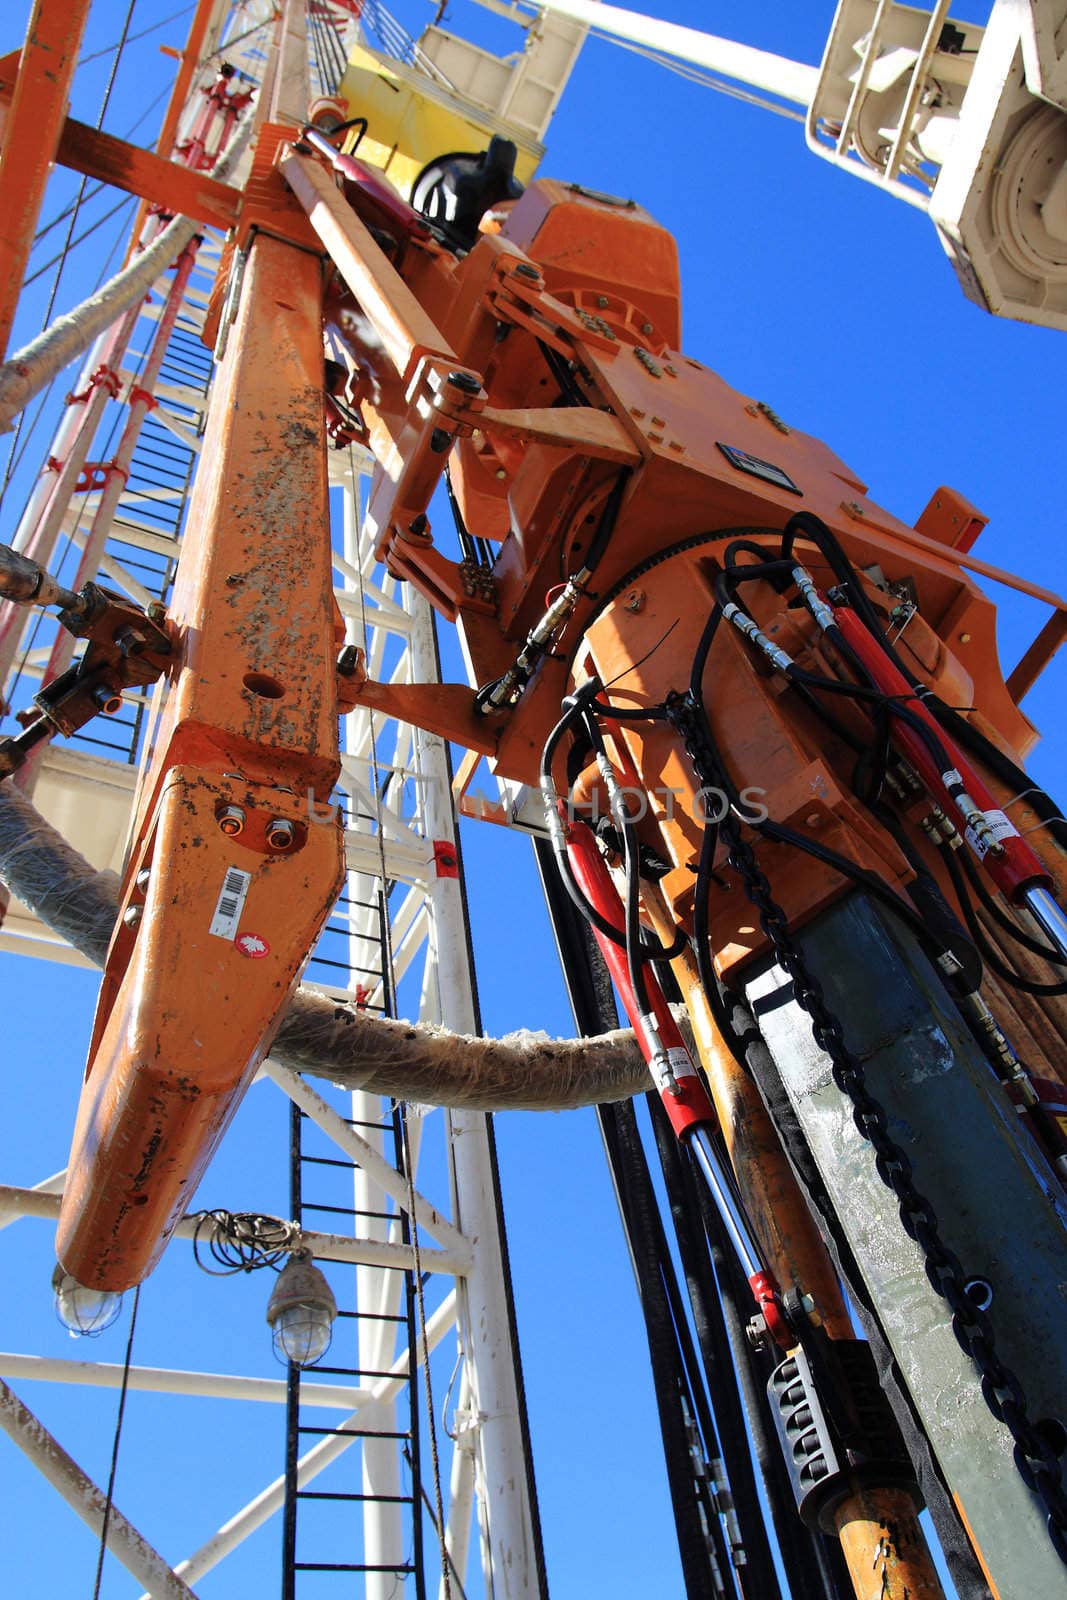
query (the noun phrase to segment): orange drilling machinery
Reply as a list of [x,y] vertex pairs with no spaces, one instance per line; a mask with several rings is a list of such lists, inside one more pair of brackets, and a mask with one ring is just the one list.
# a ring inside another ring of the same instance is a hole
[[[673,239],[635,202],[544,179],[520,190],[507,142],[435,162],[405,200],[357,153],[361,133],[263,124],[245,191],[213,196],[234,221],[205,337],[230,324],[175,592],[166,614],[140,618],[103,589],[56,593],[27,560],[3,558],[8,597],[57,603],[69,628],[90,642],[80,665],[41,693],[39,720],[0,749],[8,771],[56,727],[67,732],[128,686],[163,676],[169,685],[145,776],[88,1063],[57,1242],[61,1265],[85,1286],[117,1290],[142,1280],[159,1257],[258,1063],[342,879],[340,835],[326,808],[338,770],[337,716],[359,704],[434,732],[469,751],[456,784],[461,794],[478,762],[541,792],[560,899],[595,936],[669,1121],[752,1291],[750,1338],[764,1371],[801,1517],[839,1540],[859,1596],[942,1592],[916,1516],[923,1493],[964,1551],[961,1567],[1000,1596],[1060,1592],[1067,1553],[1067,1500],[1061,1478],[1067,1371],[1059,1287],[1067,1280],[1063,1182],[1067,1172],[1062,1046],[1067,1026],[1067,823],[1021,769],[1035,732],[1017,704],[1061,639],[1062,609],[1006,684],[996,661],[993,606],[971,577],[982,518],[955,490],[940,488],[913,528],[883,510],[831,450],[680,351],[681,294]],[[330,587],[326,447],[367,449],[376,461],[367,514],[380,560],[459,628],[473,686],[376,683],[344,638]],[[454,527],[436,514],[443,479]]]

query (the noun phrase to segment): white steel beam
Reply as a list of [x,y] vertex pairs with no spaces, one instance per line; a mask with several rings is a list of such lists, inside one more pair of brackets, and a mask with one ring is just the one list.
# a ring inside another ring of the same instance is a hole
[[595,0],[535,0],[542,9],[563,14],[599,30],[695,64],[803,106],[811,104],[819,78],[818,68],[705,32]]
[[[487,1590],[500,1600],[532,1600],[539,1594],[535,1530],[517,1377],[518,1353],[513,1341],[505,1277],[505,1263],[488,1119],[480,1113],[445,1111],[456,1222],[466,1235],[479,1240],[471,1272],[458,1288],[462,1347],[469,1364],[473,1408],[479,1419],[476,1439],[485,1517],[483,1548]],[[435,876],[431,888],[436,942],[436,972],[440,1021],[457,1033],[477,1033],[466,914],[461,879]],[[424,793],[428,837],[458,845],[445,741],[433,735],[420,734],[422,769],[428,778]],[[413,592],[412,662],[416,681],[431,681],[438,673],[433,617],[427,601]]]
[[[347,1124],[332,1107],[295,1072],[268,1058],[261,1069],[328,1135],[349,1158],[371,1174],[384,1192],[407,1212],[412,1205],[407,1182],[372,1145]],[[466,1259],[466,1270],[470,1270],[473,1253],[470,1243],[458,1229],[438,1212],[431,1202],[415,1192],[413,1204],[415,1220],[441,1243],[456,1259]],[[412,1255],[409,1247],[381,1245],[377,1248],[405,1253],[405,1267],[412,1267]],[[426,1251],[419,1251],[426,1266]]]
[[[106,1505],[105,1495],[6,1384],[0,1379],[0,1426],[98,1537],[102,1534]],[[107,1521],[107,1547],[147,1590],[146,1600],[196,1600],[194,1592],[172,1569],[112,1502]]]
[[[206,1398],[264,1402],[285,1404],[287,1387],[286,1380],[132,1365],[129,1371],[127,1387],[133,1390]],[[67,1360],[20,1353],[0,1352],[0,1373],[2,1377],[110,1388],[122,1388],[124,1368],[120,1364]],[[371,1391],[360,1387],[302,1381],[301,1404],[352,1411],[371,1401]]]
[[[62,1195],[68,1169],[64,1168],[33,1186],[30,1192],[35,1193]],[[8,1211],[0,1213],[0,1231],[17,1220],[19,1216],[26,1213]]]
[[[299,1236],[315,1258],[359,1265],[374,1265],[394,1271],[410,1271],[412,1259],[410,1247],[304,1229]],[[58,1218],[62,1195],[9,1186],[0,1186],[0,1212],[54,1220]],[[472,1251],[468,1242],[454,1229],[440,1219],[449,1236],[459,1242],[442,1250],[425,1248],[420,1252],[425,1270],[460,1276],[470,1269]],[[198,1225],[195,1216],[183,1218],[175,1230],[175,1237],[193,1238]],[[424,1200],[420,1209],[420,1218],[438,1215]],[[391,1175],[399,1188],[402,1181],[394,1171]],[[423,1224],[432,1232],[429,1221]]]

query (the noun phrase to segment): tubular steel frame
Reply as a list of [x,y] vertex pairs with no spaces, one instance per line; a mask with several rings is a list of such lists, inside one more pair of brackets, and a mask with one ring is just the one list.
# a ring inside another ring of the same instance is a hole
[[[464,1585],[476,1504],[486,1589],[501,1597],[540,1594],[535,1513],[519,1403],[490,1132],[484,1116],[410,1107],[408,1145],[414,1159],[432,1143],[438,1145],[433,1182],[447,1187],[451,1203],[431,1202],[349,1123],[382,1117],[381,1099],[361,1093],[330,1102],[293,1073],[269,1060],[262,1070],[356,1169],[356,1207],[377,1217],[351,1237],[305,1230],[303,1238],[321,1262],[355,1265],[358,1302],[388,1311],[396,1305],[403,1273],[413,1267],[412,1232],[419,1234],[418,1263],[428,1278],[426,1324],[417,1350],[407,1349],[390,1320],[360,1334],[360,1366],[382,1375],[356,1386],[303,1379],[302,1401],[338,1419],[295,1463],[294,1478],[303,1488],[355,1450],[362,1455],[363,1483],[395,1484],[401,1470],[390,1442],[363,1439],[363,1429],[389,1435],[403,1389],[440,1348],[440,1397],[449,1371],[457,1367],[455,1445],[441,1463],[450,1574]],[[448,757],[443,741],[360,710],[348,718],[339,802],[349,811],[345,833],[347,893],[311,963],[309,977],[328,975],[340,941],[342,980],[318,986],[375,1009],[394,984],[402,987],[410,1014],[471,1033],[477,1021],[462,885],[457,869],[441,876],[441,845],[457,849]],[[391,668],[394,681],[427,681],[438,673],[430,608],[413,591],[375,568],[373,552],[360,533],[359,460],[352,451],[331,458],[331,500],[342,502],[335,553],[339,603],[351,640],[364,646],[375,673]],[[260,45],[275,8],[265,0],[232,9],[220,0],[201,0],[162,139],[180,138],[214,73],[205,60],[219,41],[243,33],[243,43],[226,55],[251,77],[264,76],[258,117],[265,113],[267,82],[274,80],[276,102],[303,74],[303,0],[289,0],[275,56],[265,59]],[[186,1594],[283,1506],[286,1476],[278,1474],[245,1504],[232,1507],[214,1533],[190,1529],[191,1553],[170,1568],[115,1507],[109,1521],[108,1548],[156,1594]],[[184,489],[155,488],[148,497],[175,508],[173,538],[145,515],[145,491],[125,484],[113,502],[99,572],[144,605],[162,596],[173,573]],[[41,767],[43,801],[87,813],[87,837],[98,831],[104,804],[102,865],[117,865],[136,769],[70,748],[51,753]],[[158,1368],[143,1357],[141,1340],[128,1388],[162,1394],[282,1403],[288,1386],[281,1378]],[[82,376],[95,404],[79,432],[69,406],[55,447],[65,460],[79,438],[84,462],[109,396],[90,381],[104,358],[113,363],[121,383],[136,382],[129,343],[162,315],[154,299],[93,349]],[[0,1357],[0,1372],[15,1379],[118,1388],[123,1370],[111,1362],[69,1361],[12,1353]],[[169,377],[165,365],[151,415],[191,457],[197,456],[208,398]],[[207,227],[177,311],[177,328],[198,335],[222,241]],[[21,1218],[55,1217],[65,1174],[56,1172],[32,1189],[0,1189],[0,1228]],[[0,950],[84,963],[15,905],[0,936]],[[361,1547],[385,1566],[402,1558],[400,1521],[387,1503],[366,1503]],[[30,1460],[57,1457],[44,1429],[5,1387],[2,1422]],[[360,985],[372,906],[382,890],[389,911],[389,971]],[[104,1498],[74,1462],[51,1476],[98,1535]],[[84,549],[98,496],[90,492],[51,519],[51,538]],[[10,653],[27,678],[41,673],[50,652],[23,638]],[[395,1592],[386,1571],[366,1579],[370,1600]],[[129,568],[143,556],[157,566],[157,583],[149,588]],[[41,1293],[46,1293],[50,1255],[41,1254]],[[135,759],[140,720],[138,706],[128,760]],[[40,0],[37,10],[54,15],[65,7]],[[350,25],[353,7],[332,8]]]

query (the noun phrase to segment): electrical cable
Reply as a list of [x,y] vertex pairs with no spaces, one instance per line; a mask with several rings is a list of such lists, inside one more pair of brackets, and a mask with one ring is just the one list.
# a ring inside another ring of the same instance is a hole
[[132,1306],[120,1388],[119,1401],[113,1438],[110,1464],[93,1590],[93,1600],[99,1600],[109,1527],[112,1512],[120,1442],[128,1393],[133,1344],[142,1287],[139,1283],[135,1289]]
[[[277,1270],[289,1257],[300,1236],[300,1228],[293,1222],[265,1214],[228,1212],[224,1209],[213,1209],[194,1214],[195,1227],[192,1240],[194,1260],[200,1269],[212,1276],[229,1276],[266,1268]],[[212,1268],[200,1255],[201,1248],[205,1243],[216,1266]]]
[[87,64],[122,48],[123,44],[131,44],[148,36],[196,9],[194,4],[190,4],[156,22],[137,33],[129,35],[112,45],[79,57],[77,64],[79,70]]

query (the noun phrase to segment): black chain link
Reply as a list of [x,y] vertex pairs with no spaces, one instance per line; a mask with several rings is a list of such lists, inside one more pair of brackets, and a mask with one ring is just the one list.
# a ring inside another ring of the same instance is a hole
[[[991,1414],[1009,1430],[1014,1442],[1014,1464],[1027,1487],[1039,1495],[1047,1512],[1047,1531],[1058,1557],[1067,1566],[1067,1501],[1059,1456],[1028,1416],[1026,1398],[1019,1380],[997,1355],[993,1324],[966,1291],[969,1275],[941,1238],[934,1208],[913,1182],[911,1161],[890,1134],[887,1111],[868,1089],[863,1066],[847,1047],[841,1024],[825,1000],[823,990],[789,928],[787,918],[732,811],[718,823],[731,867],[738,873],[778,963],[791,980],[796,1001],[810,1017],[814,1041],[830,1060],[835,1084],[849,1099],[856,1128],[873,1149],[878,1176],[897,1199],[901,1224],[923,1253],[925,1273],[933,1289],[951,1308],[953,1334],[978,1371],[983,1396]],[[706,731],[703,709],[691,696],[668,699],[668,715],[682,737],[699,782],[730,792],[730,783]]]

